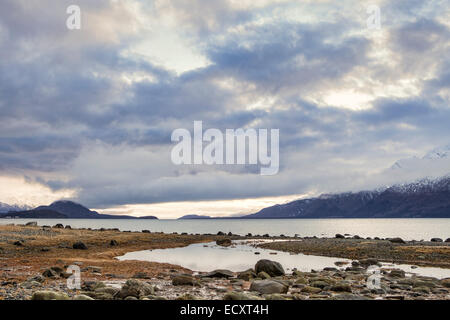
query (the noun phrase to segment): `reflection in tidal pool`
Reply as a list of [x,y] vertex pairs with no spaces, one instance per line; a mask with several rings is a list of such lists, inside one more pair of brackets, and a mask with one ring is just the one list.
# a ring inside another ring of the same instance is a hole
[[[179,248],[148,250],[132,252],[116,258],[120,260],[136,260],[157,262],[178,265],[194,271],[208,272],[217,269],[225,269],[237,272],[253,268],[257,261],[261,259],[267,259],[276,261],[282,264],[286,272],[292,271],[295,268],[301,271],[321,270],[326,267],[336,267],[335,262],[342,261],[351,262],[351,260],[339,258],[327,257],[299,254],[292,254],[268,249],[256,248],[255,244],[263,242],[265,240],[257,241],[234,241],[232,247],[221,247],[212,242],[208,243],[193,244],[185,247]],[[450,277],[450,269],[432,268],[420,268],[413,269],[408,265],[389,265],[385,264],[384,266],[390,268],[400,268],[408,272],[428,276],[433,276],[439,278]],[[340,269],[345,269],[345,265]]]

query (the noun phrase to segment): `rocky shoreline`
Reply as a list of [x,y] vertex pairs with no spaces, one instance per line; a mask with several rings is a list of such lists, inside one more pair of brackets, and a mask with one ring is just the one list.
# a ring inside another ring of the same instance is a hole
[[[218,270],[208,273],[195,273],[182,267],[165,264],[139,261],[119,261],[114,258],[127,252],[148,249],[172,248],[197,243],[215,241],[220,245],[228,246],[232,240],[255,238],[250,235],[245,237],[231,234],[205,235],[171,234],[153,233],[148,230],[141,232],[121,232],[117,230],[105,230],[73,229],[66,226],[40,227],[35,225],[23,226],[0,226],[0,300],[194,300],[198,299],[249,300],[326,300],[330,299],[345,300],[387,299],[410,300],[450,300],[450,280],[414,275],[410,277],[399,269],[383,269],[370,273],[368,269],[395,258],[416,260],[419,254],[425,255],[430,265],[449,263],[449,243],[436,241],[418,243],[381,239],[336,238],[332,239],[276,237],[284,242],[274,242],[261,245],[272,249],[320,255],[329,255],[353,259],[352,266],[338,263],[321,270],[302,272],[297,270],[287,273],[277,261],[261,260],[251,269],[235,273],[228,270]],[[66,270],[70,266],[78,266],[81,272],[81,286],[77,289],[68,289],[67,279],[73,275]]]

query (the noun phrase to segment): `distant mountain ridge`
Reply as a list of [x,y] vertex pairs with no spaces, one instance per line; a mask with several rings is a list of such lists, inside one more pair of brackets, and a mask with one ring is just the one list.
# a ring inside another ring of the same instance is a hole
[[195,215],[185,215],[179,218],[178,219],[178,220],[182,220],[197,219],[209,219],[213,218],[209,216],[197,215],[193,214]]
[[450,175],[436,180],[424,179],[414,183],[393,186],[382,190],[343,193],[322,195],[316,198],[298,200],[285,204],[272,206],[250,215],[244,216],[244,218],[450,218]]
[[95,211],[89,209],[80,204],[70,201],[62,200],[54,202],[48,206],[40,206],[31,210],[10,212],[0,216],[4,218],[8,217],[25,218],[59,218],[82,219],[159,219],[153,216],[137,217],[122,215],[113,215],[101,214]]

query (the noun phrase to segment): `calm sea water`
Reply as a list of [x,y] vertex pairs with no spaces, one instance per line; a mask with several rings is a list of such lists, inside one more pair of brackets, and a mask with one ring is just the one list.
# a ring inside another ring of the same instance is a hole
[[103,219],[99,220],[83,219],[0,219],[0,224],[23,224],[30,221],[38,221],[38,225],[52,225],[59,223],[77,228],[118,228],[123,231],[140,231],[146,229],[155,232],[161,232],[170,233],[174,232],[201,233],[216,233],[220,231],[243,235],[250,233],[257,235],[269,234],[273,236],[282,235],[293,236],[297,234],[301,236],[333,237],[336,233],[356,235],[364,237],[400,237],[406,240],[429,240],[434,237],[446,239],[450,237],[450,219],[269,219],[255,220],[251,219],[189,220],[125,220]]

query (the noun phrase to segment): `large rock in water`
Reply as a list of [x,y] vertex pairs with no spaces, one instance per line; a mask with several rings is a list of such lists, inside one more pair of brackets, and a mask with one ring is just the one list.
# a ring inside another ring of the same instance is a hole
[[146,283],[133,279],[129,280],[128,280],[117,294],[117,298],[118,297],[123,299],[129,297],[133,297],[138,298],[142,296],[146,296],[154,294],[154,288],[150,285]]
[[220,239],[216,240],[216,243],[217,245],[226,247],[231,246],[232,242],[231,239],[226,238],[224,239]]
[[279,282],[272,280],[256,280],[251,284],[250,289],[250,291],[256,291],[262,294],[284,293],[287,293],[289,287]]
[[205,278],[230,278],[234,276],[233,272],[228,270],[220,269],[201,275],[203,276],[200,277]]
[[258,261],[255,266],[255,271],[257,274],[261,272],[265,272],[271,276],[272,277],[281,276],[285,274],[285,272],[281,264],[277,262],[269,260],[264,259]]

